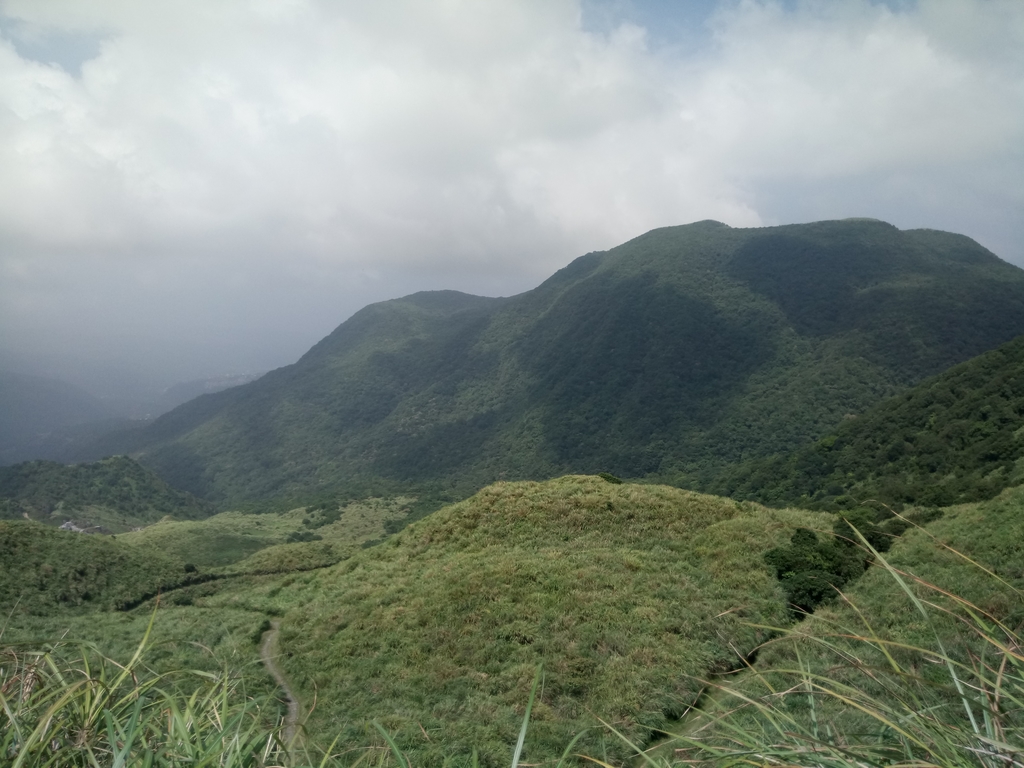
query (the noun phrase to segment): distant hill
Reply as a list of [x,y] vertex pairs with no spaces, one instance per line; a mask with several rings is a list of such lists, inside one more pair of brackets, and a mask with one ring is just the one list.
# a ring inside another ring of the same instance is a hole
[[209,516],[214,510],[209,504],[187,493],[175,490],[149,470],[128,457],[116,456],[95,463],[67,465],[41,460],[0,468],[0,519],[28,518],[58,526],[69,522],[77,528],[115,533],[154,522],[169,515],[179,519],[199,519]]
[[1024,481],[1024,335],[923,382],[907,392],[880,403],[858,417],[847,420],[823,439],[789,454],[754,460],[725,471],[710,487],[717,493],[781,505],[794,504],[810,508],[842,509],[872,498],[890,505],[914,504],[943,506],[986,499]]
[[60,435],[79,425],[107,420],[113,415],[108,407],[98,399],[83,390],[61,381],[11,372],[0,372],[0,466],[36,458],[54,458],[63,446],[64,441]]
[[398,488],[429,484],[468,493],[496,479],[549,477],[570,472],[600,472],[700,485],[731,463],[793,449],[825,433],[842,419],[1024,332],[1024,274],[966,237],[928,230],[901,231],[878,220],[849,220],[758,229],[734,229],[713,221],[656,230],[609,251],[584,255],[532,291],[507,299],[489,299],[452,292],[424,293],[365,307],[296,362],[249,384],[192,400],[142,429],[96,444],[93,454],[130,453],[175,485],[217,501],[261,498],[336,487]]

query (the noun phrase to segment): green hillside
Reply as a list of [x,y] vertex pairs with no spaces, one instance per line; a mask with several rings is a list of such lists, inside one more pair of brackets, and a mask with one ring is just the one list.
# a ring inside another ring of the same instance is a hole
[[[805,675],[816,675],[822,686],[854,684],[893,707],[923,702],[914,717],[947,721],[967,750],[974,746],[962,704],[937,656],[936,636],[963,667],[965,682],[983,664],[1007,686],[1021,683],[1015,658],[1000,672],[998,657],[984,655],[971,618],[928,583],[971,600],[981,609],[973,622],[1020,625],[1022,490],[1015,488],[988,502],[948,508],[939,520],[906,532],[886,556],[900,571],[922,577],[910,589],[938,606],[926,621],[891,576],[876,567],[846,589],[853,604],[838,601],[759,650],[752,672],[741,674],[735,685],[779,714],[785,733],[747,706],[729,715],[729,731],[706,727],[706,716],[686,712],[710,677],[716,685],[770,634],[754,626],[787,622],[781,591],[766,561],[765,552],[789,540],[796,527],[832,528],[830,514],[780,510],[658,486],[610,483],[595,477],[568,477],[544,483],[500,483],[407,528],[390,541],[321,571],[227,578],[164,591],[145,668],[229,670],[247,701],[272,687],[257,661],[261,638],[275,616],[281,623],[278,659],[307,714],[304,764],[351,765],[355,754],[388,761],[388,746],[368,722],[377,719],[416,765],[470,765],[474,748],[482,766],[508,764],[537,667],[543,661],[544,676],[527,734],[523,765],[558,757],[581,730],[572,750],[620,766],[632,750],[597,719],[642,743],[654,727],[666,727],[720,746],[743,744],[736,727],[746,728],[759,754],[787,738],[798,745],[786,764],[887,764],[907,754],[899,734],[824,693],[808,696]],[[11,660],[58,637],[89,641],[122,663],[130,657],[151,616],[153,601],[127,612],[111,611],[125,598],[119,589],[159,575],[154,561],[122,561],[123,538],[72,535],[30,522],[0,522],[0,564],[26,578],[19,610],[8,616],[0,654]],[[34,585],[41,575],[62,586],[70,573],[87,574],[96,595],[76,602]],[[890,756],[845,763],[806,752],[817,727],[819,745],[838,740],[840,751]],[[1006,700],[988,713],[1009,728],[1001,738],[1019,744],[1018,699]],[[703,707],[719,715],[733,710],[728,698],[715,694]],[[669,744],[674,762],[699,756],[675,751],[693,744]],[[970,693],[980,721],[989,699]],[[321,751],[338,736],[332,758],[320,763]],[[116,579],[104,579],[97,564],[106,564]],[[881,642],[894,643],[888,658],[878,651]],[[0,589],[5,608],[14,594]]]
[[905,503],[942,506],[988,498],[1024,480],[1024,336],[945,372],[842,423],[832,434],[791,454],[755,460],[726,471],[710,486],[715,492],[739,498],[756,499],[766,503],[830,509],[847,508],[871,498],[899,508]]
[[45,616],[64,609],[110,610],[134,603],[166,586],[183,583],[189,576],[182,562],[155,552],[144,552],[124,544],[109,536],[92,536],[59,530],[35,522],[23,521],[0,521],[0,610],[10,622],[10,612],[16,608],[21,613]]
[[[716,764],[735,764],[746,748],[774,757],[773,764],[806,765],[989,765],[1020,758],[1024,736],[1024,677],[1020,650],[1024,561],[1019,544],[1024,538],[1024,488],[1016,487],[989,501],[947,508],[939,521],[906,532],[885,557],[895,572],[876,566],[846,590],[846,599],[825,607],[760,650],[753,672],[742,673],[726,684],[757,707],[718,691],[702,713],[670,728],[733,754],[729,760],[708,751],[702,755]],[[669,742],[677,761],[699,757],[688,743]]]
[[656,230],[609,251],[583,256],[532,291],[507,299],[486,299],[453,292],[424,293],[365,307],[295,363],[242,387],[198,398],[133,433],[109,439],[97,453],[130,452],[176,486],[219,501],[348,488],[365,495],[388,495],[410,487],[453,489],[462,496],[494,480],[550,477],[574,471],[695,483],[722,465],[795,448],[825,432],[842,418],[1024,332],[1024,273],[963,236],[925,230],[903,231],[878,221],[850,220],[759,229],[733,229],[713,221]]
[[0,519],[31,519],[56,525],[70,522],[80,529],[116,533],[154,522],[167,515],[182,519],[196,519],[211,515],[213,507],[187,493],[175,490],[151,471],[128,457],[116,456],[95,462],[73,465],[64,465],[48,461],[34,461],[0,468]]
[[203,569],[216,568],[233,565],[232,572],[299,570],[300,557],[311,555],[319,566],[333,564],[354,548],[380,541],[406,520],[412,498],[398,497],[386,499],[368,499],[340,505],[323,505],[316,507],[301,507],[278,513],[247,513],[236,511],[223,512],[203,520],[164,520],[118,537],[119,541],[133,546],[167,554]]
[[[342,751],[366,743],[368,721],[378,718],[417,764],[440,765],[445,755],[466,762],[475,747],[484,765],[504,764],[515,739],[538,665],[544,663],[544,693],[534,713],[524,760],[532,763],[557,757],[578,731],[599,725],[598,715],[640,740],[682,711],[697,692],[690,676],[731,667],[764,636],[749,623],[780,623],[787,616],[782,591],[762,558],[766,549],[789,538],[794,526],[820,521],[822,516],[793,511],[778,511],[661,486],[613,485],[595,477],[572,476],[542,483],[499,483],[406,529],[388,542],[320,573],[307,588],[307,600],[286,615],[282,627],[283,665],[306,702],[318,701],[306,727],[327,743],[337,735]],[[582,737],[578,749],[600,755],[605,739],[599,726]],[[624,755],[621,744],[608,743],[608,755]]]
[[[160,671],[182,664],[210,670],[207,647],[229,655],[221,661],[262,687],[266,680],[258,665],[258,645],[273,616],[281,620],[280,661],[310,716],[305,725],[313,754],[338,736],[341,751],[380,743],[368,732],[370,719],[379,719],[420,764],[439,764],[446,754],[465,762],[476,747],[483,765],[506,763],[538,663],[544,662],[544,688],[527,743],[528,760],[560,752],[578,729],[595,727],[578,744],[594,753],[625,754],[602,732],[594,715],[609,718],[638,739],[679,714],[696,691],[689,677],[728,667],[765,636],[747,622],[786,620],[784,595],[762,556],[767,549],[788,540],[795,527],[822,521],[820,514],[770,509],[661,486],[614,484],[595,477],[568,477],[543,483],[501,483],[415,524],[382,545],[354,553],[332,568],[260,576],[258,557],[271,554],[280,567],[283,545],[267,548],[216,578],[200,578],[154,556],[163,544],[137,538],[162,526],[115,538],[72,534],[26,521],[4,523],[3,606],[21,600],[6,621],[4,642],[40,644],[57,637],[90,641],[114,659],[129,655],[156,604],[150,600],[125,613],[113,611],[163,587],[154,627],[155,647],[147,662]],[[187,525],[210,526],[214,519]]]

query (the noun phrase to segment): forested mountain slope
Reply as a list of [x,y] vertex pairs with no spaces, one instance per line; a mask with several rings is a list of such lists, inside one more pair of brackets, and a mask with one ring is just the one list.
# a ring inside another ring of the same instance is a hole
[[725,471],[711,486],[714,492],[776,504],[831,509],[848,508],[871,498],[893,506],[910,503],[942,506],[986,499],[1024,480],[1024,335],[923,382],[906,393],[884,401],[858,417],[843,422],[835,431],[818,441],[789,454],[753,460]]
[[364,483],[447,484],[468,492],[496,479],[537,478],[572,472],[598,472],[697,483],[729,463],[788,450],[821,435],[843,418],[1024,332],[1024,274],[966,237],[928,230],[904,231],[874,220],[848,220],[757,229],[734,229],[713,221],[656,230],[606,252],[584,255],[532,291],[507,299],[488,299],[451,292],[426,293],[369,306],[350,318],[297,362],[247,385],[194,400],[138,431],[96,446],[99,455],[129,451],[175,485],[215,500],[238,500]]
[[116,456],[98,462],[68,466],[48,461],[34,461],[0,468],[0,519],[27,518],[55,525],[71,522],[83,530],[97,528],[106,532],[119,532],[154,522],[169,515],[179,519],[197,519],[209,516],[214,510],[209,504],[187,493],[175,490],[151,471],[128,457]]

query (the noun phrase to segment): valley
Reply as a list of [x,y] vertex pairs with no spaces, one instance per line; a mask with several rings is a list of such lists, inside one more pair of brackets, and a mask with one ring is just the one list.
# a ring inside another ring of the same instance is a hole
[[[656,764],[736,764],[756,756],[767,764],[887,764],[907,758],[941,765],[984,744],[1009,765],[1019,758],[1024,696],[1018,639],[1024,584],[1024,274],[965,237],[863,219],[747,230],[710,222],[655,230],[609,251],[582,256],[532,291],[499,300],[440,290],[367,306],[291,365],[234,388],[197,397],[142,428],[83,441],[78,464],[33,461],[0,468],[0,650],[12,675],[27,652],[50,651],[54,669],[71,656],[139,663],[137,679],[190,672],[182,695],[226,677],[238,687],[229,699],[265,744],[246,765],[507,766],[526,718],[520,765],[627,764],[657,742]],[[18,675],[0,679],[7,724],[0,724],[0,749],[44,764],[52,744],[71,744],[77,716],[39,718],[62,694],[56,681],[36,706]],[[59,530],[68,521],[93,534]]]

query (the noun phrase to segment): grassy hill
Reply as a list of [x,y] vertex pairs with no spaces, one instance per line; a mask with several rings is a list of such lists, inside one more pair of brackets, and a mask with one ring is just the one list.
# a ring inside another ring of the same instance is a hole
[[[793,511],[777,511],[660,486],[612,485],[597,477],[572,476],[542,483],[500,483],[407,528],[386,543],[318,573],[306,589],[307,599],[286,614],[282,626],[283,666],[306,702],[318,701],[306,726],[328,742],[338,735],[341,750],[367,743],[366,723],[378,718],[417,764],[441,764],[445,756],[467,762],[474,747],[484,765],[504,764],[515,739],[538,665],[544,662],[544,691],[534,712],[524,760],[532,763],[557,757],[577,732],[593,727],[577,746],[598,755],[605,748],[599,715],[639,740],[683,711],[696,692],[691,676],[731,667],[764,636],[748,622],[785,622],[786,609],[781,589],[761,557],[767,548],[787,540],[795,525],[820,522],[822,516]],[[623,749],[610,741],[608,755],[623,755]]]
[[[568,477],[544,483],[501,483],[407,528],[390,541],[324,570],[221,579],[167,592],[157,613],[147,668],[230,670],[247,699],[272,687],[257,663],[260,638],[273,616],[282,621],[280,661],[309,711],[307,747],[318,765],[318,749],[339,736],[332,765],[350,764],[352,753],[387,759],[387,747],[367,720],[381,721],[416,765],[469,764],[475,748],[482,765],[505,765],[509,760],[538,663],[544,661],[544,682],[533,710],[523,761],[532,764],[561,754],[579,730],[585,733],[572,749],[618,765],[631,751],[596,718],[642,742],[654,727],[677,728],[714,746],[726,734],[735,747],[738,732],[709,729],[699,714],[673,724],[715,673],[732,667],[770,635],[752,625],[786,623],[782,594],[763,558],[767,549],[786,542],[797,525],[831,529],[831,515],[776,509],[664,487],[609,483],[594,477]],[[843,602],[821,608],[807,621],[761,648],[753,669],[735,684],[749,695],[773,706],[784,733],[746,706],[729,720],[756,736],[755,751],[778,748],[783,737],[798,742],[785,764],[824,764],[803,739],[820,726],[819,743],[841,737],[840,752],[863,748],[877,757],[859,764],[881,764],[906,755],[899,735],[824,693],[808,696],[804,674],[826,685],[859,684],[879,702],[922,701],[917,718],[944,718],[971,748],[963,705],[936,660],[936,636],[963,666],[965,681],[982,663],[998,673],[999,658],[983,656],[969,616],[928,583],[975,601],[982,622],[1020,623],[1022,489],[1015,488],[988,502],[948,508],[941,519],[905,533],[886,556],[901,571],[922,577],[910,589],[939,607],[924,620],[899,584],[877,567],[847,589],[856,609]],[[127,613],[113,611],[115,594],[98,590],[107,597],[79,605],[52,600],[42,616],[19,610],[7,619],[3,642],[17,642],[15,654],[60,636],[91,640],[115,659],[128,659],[151,617],[152,601]],[[101,546],[90,561],[109,563],[122,538],[73,535],[28,522],[0,523],[41,539],[42,547],[20,538],[0,559],[22,575],[69,546]],[[1001,738],[1019,744],[1011,700],[991,713],[1009,728]],[[122,577],[135,582],[153,563],[130,563]],[[1008,685],[1020,683],[1013,660],[999,675]],[[706,704],[732,710],[725,697]],[[879,642],[895,643],[886,659]]]
[[[162,520],[143,529],[119,536],[119,541],[137,547],[168,554],[203,569],[233,566],[232,572],[299,570],[302,554],[313,556],[318,566],[332,564],[352,549],[378,542],[388,535],[389,529],[404,522],[413,499],[404,497],[368,499],[346,503],[297,508],[283,512],[267,513],[224,512],[200,521]],[[292,562],[292,567],[271,564],[278,559]]]
[[846,422],[824,438],[792,453],[749,462],[727,470],[710,486],[716,493],[773,504],[832,509],[848,508],[870,498],[898,508],[905,504],[941,506],[989,498],[1024,479],[1024,336],[944,372]]
[[0,521],[0,609],[8,620],[15,606],[20,613],[45,616],[63,609],[108,610],[120,608],[155,593],[162,587],[183,583],[189,577],[181,561],[153,552],[144,552],[124,544],[109,536],[90,536],[59,530],[35,522],[22,521]]
[[0,519],[16,519],[27,518],[56,525],[70,521],[80,529],[120,532],[170,516],[181,519],[197,519],[213,514],[213,506],[189,494],[172,488],[151,471],[128,457],[116,456],[93,463],[66,465],[40,460],[0,468]]
[[233,501],[335,488],[354,488],[364,495],[391,495],[406,487],[447,488],[463,495],[496,480],[601,472],[693,483],[731,462],[792,449],[824,433],[842,418],[1024,332],[1024,273],[962,236],[925,230],[903,231],[878,221],[853,220],[757,229],[733,229],[713,221],[656,230],[611,250],[581,257],[534,290],[508,299],[488,299],[451,292],[426,293],[365,307],[295,363],[242,387],[198,398],[136,432],[115,437],[94,449],[99,453],[130,452],[170,482],[207,498]]
[[[337,736],[342,750],[378,743],[366,730],[378,718],[421,765],[439,763],[446,754],[466,761],[475,747],[484,765],[506,763],[538,664],[544,662],[545,680],[527,745],[528,761],[560,753],[579,729],[591,728],[579,744],[597,754],[606,739],[595,716],[606,717],[639,739],[681,712],[697,691],[688,677],[730,667],[765,636],[747,622],[784,622],[787,615],[783,592],[762,556],[767,549],[788,540],[795,526],[819,523],[823,515],[761,507],[659,486],[613,484],[597,477],[568,477],[543,483],[502,483],[418,522],[376,548],[348,551],[334,567],[258,576],[260,555],[285,563],[282,548],[325,544],[325,540],[269,547],[220,572],[222,577],[172,589],[181,570],[163,573],[152,553],[168,547],[137,539],[148,531],[113,538],[70,534],[25,521],[5,523],[13,531],[44,537],[47,547],[11,544],[20,555],[5,576],[12,598],[16,587],[35,589],[36,578],[64,547],[68,566],[53,576],[54,585],[87,578],[91,595],[80,604],[48,597],[45,611],[18,610],[9,616],[3,640],[25,643],[63,636],[92,642],[115,659],[129,655],[155,604],[151,600],[126,613],[111,612],[159,577],[165,588],[156,617],[154,666],[159,670],[176,663],[209,668],[203,647],[233,654],[225,662],[257,678],[257,642],[273,616],[281,620],[281,663],[307,709],[310,746],[324,748]],[[609,739],[609,756],[624,752]],[[29,573],[28,588],[18,578]]]

